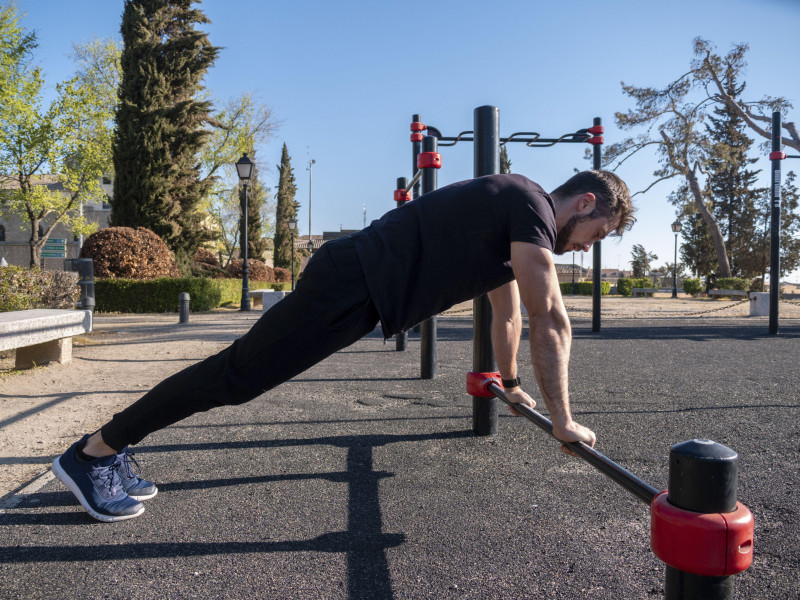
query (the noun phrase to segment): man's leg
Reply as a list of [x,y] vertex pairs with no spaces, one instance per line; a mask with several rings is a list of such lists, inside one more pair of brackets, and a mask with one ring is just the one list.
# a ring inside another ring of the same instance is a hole
[[[265,314],[246,335],[221,352],[164,380],[139,400],[118,414],[88,441],[67,451],[74,453],[101,457],[122,451],[130,444],[138,443],[147,435],[193,414],[219,406],[244,403],[279,385],[372,331],[379,319],[368,292],[352,243],[348,239],[326,244],[308,265],[295,291]],[[54,463],[54,472],[67,484],[86,507],[86,503],[65,478]],[[77,470],[73,456],[57,458],[70,465],[73,471]]]

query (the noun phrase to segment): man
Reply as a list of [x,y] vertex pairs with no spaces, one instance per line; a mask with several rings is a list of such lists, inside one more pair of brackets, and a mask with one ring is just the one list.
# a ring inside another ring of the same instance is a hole
[[158,488],[135,474],[127,448],[149,434],[200,411],[223,405],[241,404],[263,394],[373,331],[379,320],[386,339],[458,303],[488,292],[494,313],[492,335],[496,359],[510,399],[515,403],[536,404],[520,387],[516,359],[521,332],[520,298],[529,314],[531,353],[537,381],[548,409],[557,439],[595,444],[595,433],[571,419],[568,391],[568,368],[572,333],[559,288],[552,255],[577,250],[588,251],[592,244],[612,233],[620,235],[635,222],[628,187],[614,174],[603,171],[587,171],[576,175],[548,195],[539,185],[519,175],[492,175],[447,186],[392,211],[362,231],[324,245],[310,261],[295,291],[260,318],[248,333],[221,352],[166,379],[91,435],[86,435],[53,462],[53,470],[92,516],[101,521],[117,521],[137,517],[145,510],[140,501],[155,496]]

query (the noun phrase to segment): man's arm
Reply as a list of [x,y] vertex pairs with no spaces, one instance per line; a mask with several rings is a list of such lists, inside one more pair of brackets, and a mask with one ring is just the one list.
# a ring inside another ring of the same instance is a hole
[[529,243],[511,242],[511,262],[522,301],[528,311],[529,321],[531,356],[537,381],[551,417],[554,435],[562,441],[582,441],[593,446],[597,437],[592,431],[574,421],[571,414],[568,387],[568,372],[571,344],[571,327],[562,299],[551,251]]

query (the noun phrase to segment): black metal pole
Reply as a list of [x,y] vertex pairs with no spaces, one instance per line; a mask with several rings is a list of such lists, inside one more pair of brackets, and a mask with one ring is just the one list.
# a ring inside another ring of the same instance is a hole
[[[421,346],[420,363],[421,379],[434,379],[436,375],[436,362],[437,354],[436,341],[437,333],[437,318],[435,315],[421,323],[420,336]],[[434,191],[437,187],[437,169],[432,167],[422,169],[422,195]],[[422,145],[422,152],[438,152],[437,137],[429,135],[423,138]]]
[[[593,244],[593,273],[592,296],[593,300],[592,305],[592,332],[599,332],[601,325],[601,265],[601,242],[598,241]],[[593,144],[593,170],[600,170],[602,166],[602,144]],[[593,118],[593,126],[602,126],[602,121],[600,117]]]
[[675,236],[675,248],[674,253],[673,276],[673,283],[672,298],[677,298],[677,242],[678,234],[676,231]]
[[[395,351],[405,351],[407,348],[407,335],[405,331],[397,333],[395,337],[396,344]],[[397,179],[396,184],[396,190],[405,190],[408,184],[407,178],[402,177]],[[397,207],[402,206],[406,201],[397,201]]]
[[[692,440],[673,446],[670,452],[668,499],[669,503],[679,508],[700,513],[730,513],[736,509],[738,477],[737,453],[723,445],[707,440]],[[734,597],[733,579],[730,575],[721,577],[700,575],[685,572],[666,565],[665,600],[730,600]]]
[[575,296],[575,253],[573,250],[572,255],[572,263],[571,267],[572,277],[571,294]]
[[295,231],[293,228],[291,231],[291,290],[294,291],[295,287],[295,245],[294,241]]
[[243,258],[242,277],[242,293],[240,311],[251,311],[251,306],[249,292],[249,278],[248,255],[248,208],[247,183],[242,184],[244,188],[243,201],[243,217],[242,254]]
[[[636,496],[641,501],[649,505],[659,492],[656,488],[648,484],[602,454],[582,442],[571,442],[567,443],[561,442],[581,458]],[[553,429],[552,422],[537,411],[525,405],[512,403],[508,400],[502,387],[493,382],[488,384],[486,389],[496,397],[515,409],[520,414],[551,435],[553,435]]]
[[781,208],[781,159],[776,157],[776,153],[781,152],[781,114],[778,110],[772,113],[772,124],[771,147],[772,151],[771,170],[771,230],[770,253],[770,299],[769,322],[769,334],[774,335],[778,334],[779,324],[778,314],[779,310],[780,276],[780,230]]
[[[499,109],[493,106],[482,106],[474,109],[474,177],[500,173],[499,148]],[[491,307],[487,296],[484,295],[473,300],[473,370],[482,373],[493,372],[497,369],[491,341],[491,322],[492,318]],[[493,398],[489,398],[473,396],[473,432],[480,436],[497,434],[498,402]]]
[[[416,136],[412,136],[412,180],[414,184],[411,191],[412,192],[411,196],[412,200],[417,199],[420,194],[420,188],[419,177],[414,177],[419,170],[418,163],[418,156],[421,151],[421,133]],[[413,114],[412,119],[413,123],[421,123],[419,114]],[[419,324],[413,328],[414,333],[419,333]]]

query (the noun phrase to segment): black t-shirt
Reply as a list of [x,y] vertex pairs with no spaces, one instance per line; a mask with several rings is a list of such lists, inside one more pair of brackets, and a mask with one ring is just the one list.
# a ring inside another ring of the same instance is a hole
[[368,287],[381,319],[384,335],[390,337],[456,304],[476,297],[512,281],[514,277],[510,264],[510,245],[512,241],[528,242],[553,251],[556,238],[555,210],[552,200],[539,185],[522,176],[505,174],[488,176],[453,184],[432,192],[389,212],[352,237],[365,274]]

